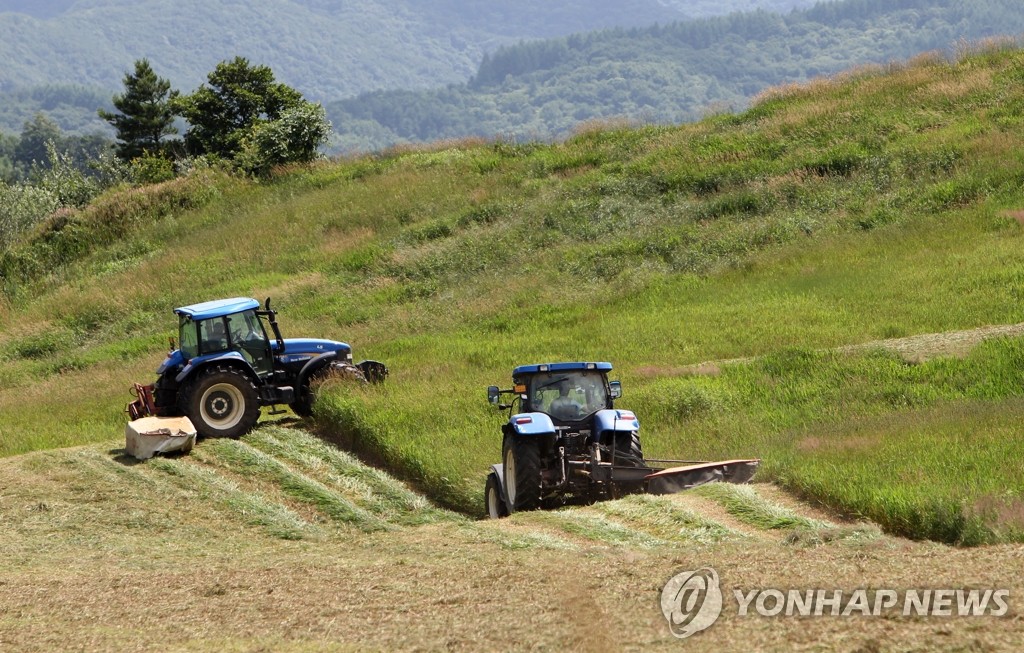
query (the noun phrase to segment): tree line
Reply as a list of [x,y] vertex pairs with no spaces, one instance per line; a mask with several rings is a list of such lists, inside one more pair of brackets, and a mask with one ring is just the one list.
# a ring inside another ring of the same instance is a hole
[[[147,59],[138,60],[123,79],[124,91],[112,97],[112,109],[99,108],[98,115],[111,124],[116,134],[116,142],[102,135],[66,136],[53,120],[42,114],[26,122],[20,136],[0,135],[0,254],[23,234],[59,209],[82,207],[105,189],[122,184],[147,184],[169,180],[201,163],[218,164],[249,174],[264,175],[277,165],[314,161],[332,129],[322,106],[305,100],[299,91],[276,81],[270,67],[253,65],[242,56],[218,63],[203,85],[190,94],[181,94],[155,72]],[[179,125],[183,122],[185,129],[179,138]]]

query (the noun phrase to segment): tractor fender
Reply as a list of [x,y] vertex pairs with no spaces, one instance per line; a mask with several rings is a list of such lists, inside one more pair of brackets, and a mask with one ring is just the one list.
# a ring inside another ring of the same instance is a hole
[[311,375],[325,366],[330,364],[338,355],[338,351],[329,351],[312,358],[304,365],[297,376],[296,385],[297,389],[305,388]]
[[222,353],[198,357],[191,359],[177,375],[174,380],[180,384],[196,374],[199,370],[204,368],[213,363],[226,363],[240,368],[252,379],[258,384],[258,376],[249,362],[238,352],[232,351]]
[[490,473],[495,475],[498,480],[497,486],[498,486],[502,501],[507,505],[508,501],[506,494],[504,479],[504,463],[492,464]]
[[156,372],[158,376],[163,375],[166,371],[185,366],[185,361],[184,356],[180,350],[175,350],[168,354],[168,355],[158,368]]
[[601,433],[609,431],[624,432],[631,432],[638,431],[640,427],[639,421],[634,412],[628,410],[606,409],[597,412],[594,417],[594,425],[596,433]]
[[507,430],[518,435],[531,436],[554,434],[556,431],[554,425],[550,416],[544,413],[538,412],[515,414],[509,420]]

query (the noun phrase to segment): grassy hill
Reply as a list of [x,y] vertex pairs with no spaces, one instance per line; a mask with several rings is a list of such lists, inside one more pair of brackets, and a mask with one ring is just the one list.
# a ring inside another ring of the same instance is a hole
[[353,344],[357,356],[385,360],[394,371],[383,388],[325,388],[314,426],[319,433],[379,461],[447,507],[478,513],[484,472],[500,456],[499,416],[485,404],[485,385],[507,383],[514,364],[566,359],[611,360],[626,388],[622,405],[638,412],[649,457],[762,457],[762,476],[840,512],[874,519],[890,532],[965,544],[1021,539],[1022,443],[1016,432],[1024,406],[1024,342],[1015,337],[993,338],[949,357],[872,345],[873,341],[1020,322],[1023,160],[1019,147],[1024,108],[1024,52],[1009,44],[990,44],[949,61],[935,55],[767,93],[749,111],[676,127],[593,126],[561,144],[466,142],[392,152],[288,171],[260,185],[206,171],[168,184],[108,195],[78,214],[58,216],[0,256],[5,300],[0,307],[0,453],[5,455],[119,438],[129,382],[150,379],[173,328],[172,306],[238,294],[274,297],[285,334],[342,338]]

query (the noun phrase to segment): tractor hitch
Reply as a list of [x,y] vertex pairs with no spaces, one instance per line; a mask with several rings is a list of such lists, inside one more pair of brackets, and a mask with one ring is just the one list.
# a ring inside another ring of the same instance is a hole
[[154,384],[144,385],[135,382],[130,389],[130,393],[135,399],[127,404],[125,410],[128,414],[131,421],[156,415],[155,401],[153,396],[154,390]]

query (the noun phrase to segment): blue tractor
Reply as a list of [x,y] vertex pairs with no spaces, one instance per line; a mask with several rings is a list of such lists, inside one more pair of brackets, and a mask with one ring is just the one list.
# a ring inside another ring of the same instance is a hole
[[189,417],[200,436],[238,438],[252,428],[258,420],[263,406],[277,407],[288,404],[297,415],[310,415],[315,396],[316,382],[331,375],[363,382],[382,382],[388,373],[386,366],[376,361],[366,361],[353,365],[351,346],[343,342],[317,339],[283,339],[268,297],[262,309],[257,299],[233,298],[175,308],[179,324],[178,346],[172,341],[171,351],[158,369],[156,383],[145,386],[136,384],[133,389],[136,398],[126,409],[132,420],[149,415]]
[[[639,433],[640,423],[634,412],[615,408],[613,403],[623,395],[620,382],[607,380],[613,366],[606,362],[566,362],[515,367],[510,390],[488,387],[488,402],[510,412],[507,422],[502,425],[502,462],[491,467],[485,486],[485,507],[490,518],[504,517],[512,512],[613,498],[636,492],[668,494],[713,481],[744,483],[751,479],[760,461],[749,459],[714,462],[644,459]],[[675,463],[678,467],[651,467],[649,463]],[[501,403],[502,396],[511,396],[509,403]]]

